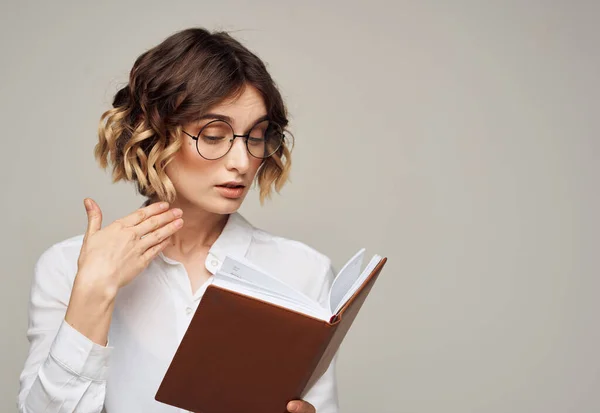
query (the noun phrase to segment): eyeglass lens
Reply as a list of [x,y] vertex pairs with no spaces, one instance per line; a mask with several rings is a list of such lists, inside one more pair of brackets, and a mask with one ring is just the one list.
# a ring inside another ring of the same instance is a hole
[[[231,126],[226,122],[219,120],[208,122],[201,130],[196,141],[197,145],[197,149],[200,155],[208,159],[216,159],[225,155],[234,143],[234,132]],[[276,152],[279,148],[282,142],[283,134],[280,126],[266,120],[256,124],[249,133],[247,140],[247,148],[251,155],[257,158],[267,158]]]

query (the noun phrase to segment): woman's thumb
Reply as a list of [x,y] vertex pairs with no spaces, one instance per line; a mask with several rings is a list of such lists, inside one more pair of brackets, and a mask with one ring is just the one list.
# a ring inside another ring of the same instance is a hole
[[87,227],[86,236],[94,233],[101,229],[102,219],[102,214],[99,206],[90,198],[84,199],[84,203],[88,220],[88,225]]

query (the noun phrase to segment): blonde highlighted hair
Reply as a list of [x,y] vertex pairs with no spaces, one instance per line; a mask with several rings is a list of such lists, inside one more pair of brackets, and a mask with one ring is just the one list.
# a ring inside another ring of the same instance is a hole
[[[195,120],[213,106],[226,99],[239,96],[247,85],[255,87],[263,97],[269,119],[285,128],[288,124],[287,111],[281,95],[262,60],[225,32],[210,32],[201,28],[192,28],[175,33],[137,58],[130,73],[128,84],[116,93],[111,109],[101,115],[98,131],[99,140],[94,150],[95,157],[102,168],[112,167],[112,182],[123,180],[135,182],[137,191],[148,198],[171,202],[177,197],[175,189],[164,169],[182,146],[182,125]],[[260,187],[260,203],[271,197],[273,189],[278,193],[288,179],[291,165],[291,141],[285,141],[274,155],[264,160],[257,174],[255,183]]]

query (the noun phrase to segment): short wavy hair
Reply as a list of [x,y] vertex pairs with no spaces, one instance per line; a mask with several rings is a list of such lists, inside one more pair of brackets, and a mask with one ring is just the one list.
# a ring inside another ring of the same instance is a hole
[[163,201],[173,202],[176,197],[176,190],[165,172],[165,168],[182,146],[182,125],[195,120],[213,106],[228,98],[234,98],[240,95],[248,84],[254,86],[263,97],[269,118],[283,127],[286,131],[286,141],[274,155],[264,160],[256,176],[255,183],[260,187],[260,203],[271,196],[273,188],[278,193],[288,179],[291,163],[291,142],[287,137],[292,136],[286,128],[288,124],[287,111],[280,93],[262,60],[227,33],[220,31],[212,33],[202,28],[190,28],[175,33],[137,58],[130,72],[128,84],[119,90],[114,97],[112,108],[102,114],[98,130],[99,140],[94,149],[95,158],[104,170],[111,164],[113,183],[122,180],[135,182],[137,191],[148,198],[155,197]]

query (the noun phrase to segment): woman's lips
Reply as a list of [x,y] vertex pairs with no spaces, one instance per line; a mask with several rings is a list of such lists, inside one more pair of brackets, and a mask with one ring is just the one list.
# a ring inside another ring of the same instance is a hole
[[221,185],[217,185],[216,187],[218,192],[224,197],[227,198],[234,199],[239,198],[243,195],[245,188],[244,186],[235,186]]

